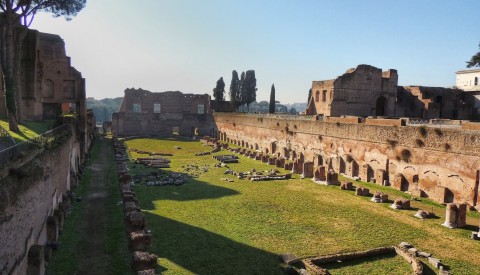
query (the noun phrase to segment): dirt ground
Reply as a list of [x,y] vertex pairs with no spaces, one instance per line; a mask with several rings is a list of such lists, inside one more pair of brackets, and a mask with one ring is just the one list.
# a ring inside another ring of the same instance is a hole
[[76,256],[77,268],[76,275],[97,274],[106,274],[106,266],[108,262],[108,256],[104,250],[105,235],[107,234],[106,213],[106,205],[107,190],[106,181],[108,170],[108,165],[106,157],[107,144],[102,141],[98,141],[100,145],[100,150],[97,159],[93,160],[91,165],[86,169],[91,169],[93,173],[92,179],[87,190],[83,203],[85,208],[84,217],[80,218],[79,228],[82,235],[81,237],[82,243]]

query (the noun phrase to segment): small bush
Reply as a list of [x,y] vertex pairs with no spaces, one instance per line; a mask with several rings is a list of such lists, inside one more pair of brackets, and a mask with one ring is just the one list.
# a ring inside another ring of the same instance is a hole
[[401,160],[403,160],[403,161],[408,163],[410,160],[411,156],[411,152],[407,149],[403,149],[401,152]]
[[440,130],[442,129],[436,128],[435,127],[434,131],[438,137],[442,137],[443,136],[443,132]]
[[418,147],[424,147],[425,146],[424,142],[420,139],[416,139],[415,142]]
[[449,151],[451,149],[451,145],[447,143],[445,143],[444,146],[445,151]]
[[395,148],[398,143],[398,141],[394,140],[387,139],[388,146],[389,145],[391,148]]
[[419,126],[418,132],[419,130],[419,134],[423,137],[426,137],[427,135],[427,131],[425,126],[421,126],[420,128]]

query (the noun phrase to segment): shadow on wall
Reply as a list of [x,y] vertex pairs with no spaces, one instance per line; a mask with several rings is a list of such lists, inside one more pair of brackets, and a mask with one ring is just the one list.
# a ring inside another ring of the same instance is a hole
[[[150,213],[144,212],[150,228],[159,229],[152,232],[153,236],[153,243],[152,252],[158,255],[159,258],[164,258],[195,274],[284,274],[278,255],[234,241],[223,236],[207,231],[203,229]],[[163,266],[157,269],[162,272],[168,271]]]

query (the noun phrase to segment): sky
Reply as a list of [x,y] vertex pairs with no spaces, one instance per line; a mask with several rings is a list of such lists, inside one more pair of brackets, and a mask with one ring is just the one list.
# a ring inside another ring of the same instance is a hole
[[408,0],[396,1],[374,0],[247,0],[87,0],[87,6],[70,21],[44,13],[37,14],[30,28],[44,32],[58,34],[65,40],[67,55],[71,57],[72,64],[86,79],[87,96],[99,99],[123,96],[126,88],[140,88],[155,92],[178,90],[185,93],[210,94],[221,76],[225,80],[227,101],[232,71],[255,70],[257,82],[257,101],[269,100],[271,85],[275,85],[276,99],[283,103],[306,102],[311,81],[333,79],[359,64],[367,64],[383,69],[398,69],[399,85],[416,85],[450,87],[455,85],[455,71],[465,69],[466,61],[479,50],[480,37],[479,0],[448,1],[444,0]]

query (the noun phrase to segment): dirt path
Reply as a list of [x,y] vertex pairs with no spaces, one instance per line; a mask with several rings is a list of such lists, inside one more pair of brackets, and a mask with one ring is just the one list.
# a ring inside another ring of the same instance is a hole
[[92,176],[87,191],[83,200],[83,207],[85,207],[84,216],[80,218],[79,228],[82,235],[81,242],[77,255],[75,256],[77,264],[77,275],[96,274],[106,274],[108,260],[108,256],[105,252],[104,245],[107,227],[106,220],[106,206],[107,190],[106,181],[108,170],[108,166],[106,154],[108,149],[106,148],[107,144],[101,140],[97,140],[100,146],[97,159],[92,159],[92,164],[88,167],[92,172]]

